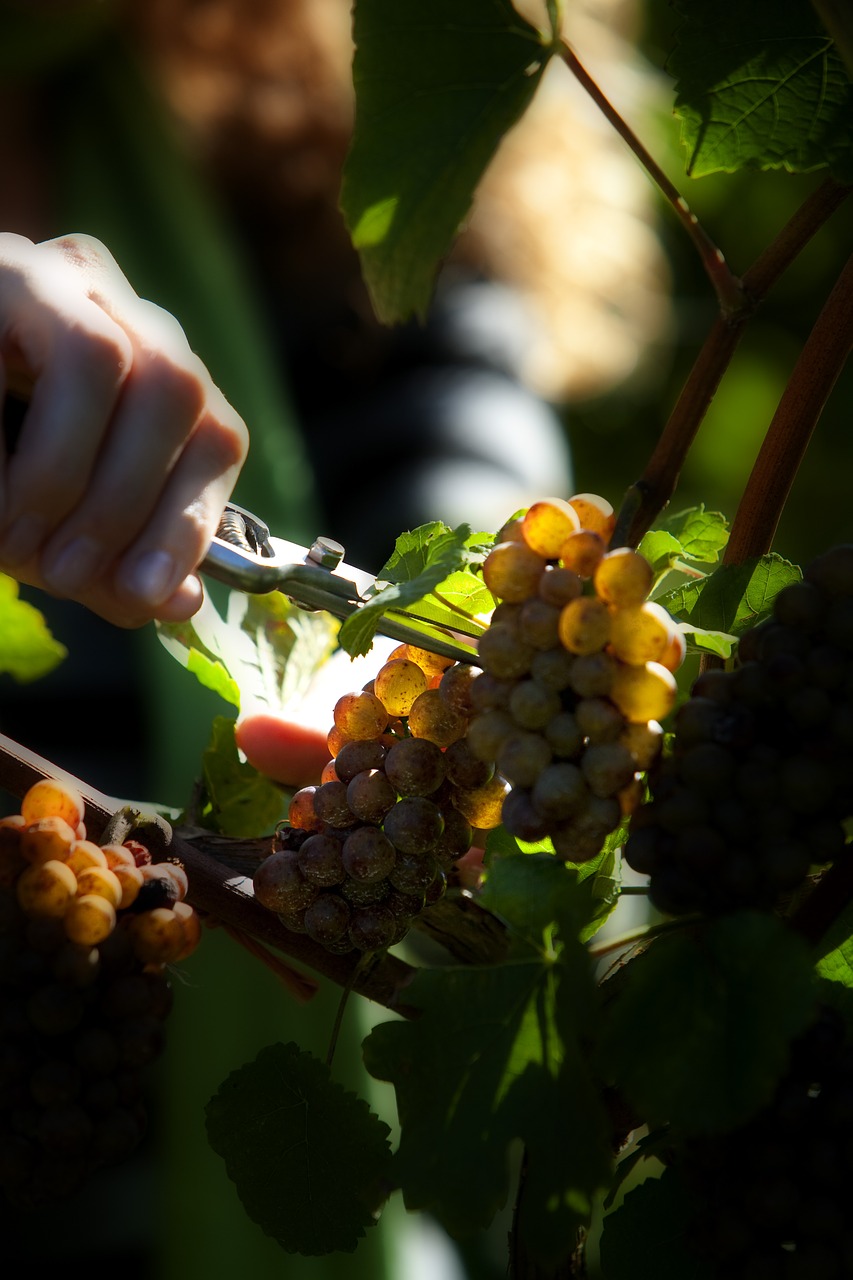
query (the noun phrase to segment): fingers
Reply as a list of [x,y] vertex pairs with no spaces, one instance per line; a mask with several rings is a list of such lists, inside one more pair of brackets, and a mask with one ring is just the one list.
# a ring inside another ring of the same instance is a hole
[[323,767],[330,757],[325,734],[312,727],[288,721],[266,713],[256,713],[243,718],[235,727],[235,741],[252,765],[262,773],[278,782],[294,788],[318,783]]
[[6,462],[0,505],[0,569],[54,592],[78,599],[121,625],[136,625],[154,616],[187,617],[201,600],[200,587],[193,575],[206,550],[247,452],[246,426],[216,388],[173,316],[138,298],[105,248],[87,237],[68,237],[41,245],[0,234],[0,356],[13,379],[23,363],[36,383],[16,451]]

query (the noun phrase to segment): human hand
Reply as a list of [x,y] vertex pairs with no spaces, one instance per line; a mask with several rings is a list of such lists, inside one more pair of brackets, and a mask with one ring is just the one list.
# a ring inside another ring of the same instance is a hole
[[0,401],[7,390],[25,393],[31,399],[14,452],[6,456],[0,446],[0,570],[54,594],[74,598],[116,625],[134,627],[156,618],[175,621],[189,618],[201,604],[202,590],[195,572],[208,547],[248,449],[246,425],[218,390],[172,315],[138,297],[105,247],[91,237],[76,235],[38,244],[12,233],[0,233]]

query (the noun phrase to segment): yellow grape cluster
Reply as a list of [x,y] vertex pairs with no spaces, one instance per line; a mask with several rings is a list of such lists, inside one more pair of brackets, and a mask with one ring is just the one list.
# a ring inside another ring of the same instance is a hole
[[172,1004],[168,965],[189,955],[199,940],[200,920],[185,899],[188,884],[182,867],[168,863],[152,865],[148,851],[136,841],[100,846],[87,838],[83,801],[74,788],[48,778],[35,784],[23,798],[20,813],[0,819],[0,1006],[3,1030],[0,1069],[0,1196],[25,1209],[63,1199],[84,1187],[93,1171],[123,1161],[136,1149],[147,1128],[142,1073],[161,1053],[165,1043],[164,1023]]
[[140,845],[108,844],[100,846],[86,837],[83,800],[72,786],[46,778],[34,784],[22,798],[21,813],[0,819],[0,887],[14,888],[19,907],[29,919],[61,919],[67,941],[82,947],[94,947],[106,941],[119,924],[128,929],[136,958],[144,964],[162,966],[187,959],[200,941],[200,922],[193,908],[186,901],[187,879],[182,867],[172,863],[152,864],[148,852]]
[[287,825],[279,830],[276,850],[258,867],[254,877],[255,896],[292,931],[304,933],[333,953],[374,952],[401,940],[415,917],[444,894],[448,873],[469,850],[477,832],[498,826],[508,785],[491,764],[474,758],[466,741],[475,669],[409,645],[400,645],[364,689],[343,695],[336,703],[328,739],[330,756],[319,785],[301,789],[291,800]]
[[615,522],[612,506],[596,494],[580,494],[568,500],[552,498],[535,502],[524,515],[506,525],[482,567],[485,583],[499,602],[478,647],[483,671],[471,688],[475,714],[468,732],[469,745],[476,757],[492,762],[513,787],[503,806],[503,824],[519,839],[534,841],[550,837],[559,858],[580,862],[597,855],[605,839],[641,801],[641,774],[655,761],[663,738],[660,722],[673,707],[676,695],[675,674],[686,653],[683,637],[666,611],[647,598],[653,583],[653,569],[642,555],[628,548],[608,548]]

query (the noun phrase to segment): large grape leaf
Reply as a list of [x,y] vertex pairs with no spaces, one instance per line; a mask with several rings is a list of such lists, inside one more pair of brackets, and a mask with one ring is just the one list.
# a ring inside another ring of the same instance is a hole
[[389,324],[426,311],[436,270],[468,210],[475,187],[505,132],[520,118],[537,86],[549,53],[540,33],[521,18],[508,0],[419,0],[416,4],[391,0],[357,0],[354,13],[356,117],[354,136],[344,172],[341,201],[346,222],[361,257],[363,271],[378,317]]
[[67,654],[65,647],[53,637],[40,610],[20,598],[18,583],[8,575],[0,574],[0,674],[10,674],[17,682],[25,683],[46,675],[58,665]]
[[746,167],[779,168],[800,172],[830,165],[840,178],[850,178],[853,165],[853,90],[845,66],[809,0],[679,0],[678,8],[683,19],[668,66],[677,79],[676,113],[682,122],[682,140],[688,153],[688,172],[693,176]]
[[249,1217],[288,1252],[317,1255],[353,1250],[367,1227],[371,1226],[390,1186],[391,1151],[387,1140],[388,1126],[370,1111],[368,1104],[333,1081],[326,1066],[294,1043],[273,1045],[261,1050],[255,1060],[232,1072],[206,1107],[207,1134],[212,1147],[223,1159]]
[[[516,858],[510,868],[497,858],[491,869],[488,903],[507,923],[515,945],[511,960],[499,965],[422,970],[407,990],[407,1000],[421,1012],[412,1021],[380,1024],[365,1041],[365,1061],[371,1074],[395,1084],[402,1137],[394,1164],[408,1208],[430,1210],[452,1234],[462,1235],[487,1225],[508,1194],[508,1148],[515,1138],[525,1143],[527,1171],[518,1226],[531,1253],[553,1262],[571,1252],[577,1227],[588,1220],[595,1194],[606,1186],[611,1172],[607,1117],[580,1045],[590,1033],[595,1010],[594,987],[586,951],[573,939],[578,926],[573,883],[554,859]],[[519,873],[526,878],[526,892],[519,883]]]
[[743,1122],[768,1101],[787,1064],[789,1044],[814,1015],[815,983],[811,957],[804,941],[777,918],[755,912],[743,912],[657,938],[645,953],[629,964],[623,989],[606,1006],[601,1041],[602,1063],[615,1084],[650,1123],[670,1121],[686,1133],[710,1133],[728,1130]]

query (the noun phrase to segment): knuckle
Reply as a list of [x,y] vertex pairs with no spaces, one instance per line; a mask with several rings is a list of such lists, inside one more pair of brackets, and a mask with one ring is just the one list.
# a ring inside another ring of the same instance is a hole
[[83,379],[119,388],[125,380],[133,364],[133,354],[130,340],[118,325],[111,325],[95,328],[84,328],[81,324],[70,331],[67,338],[68,346],[68,356]]

